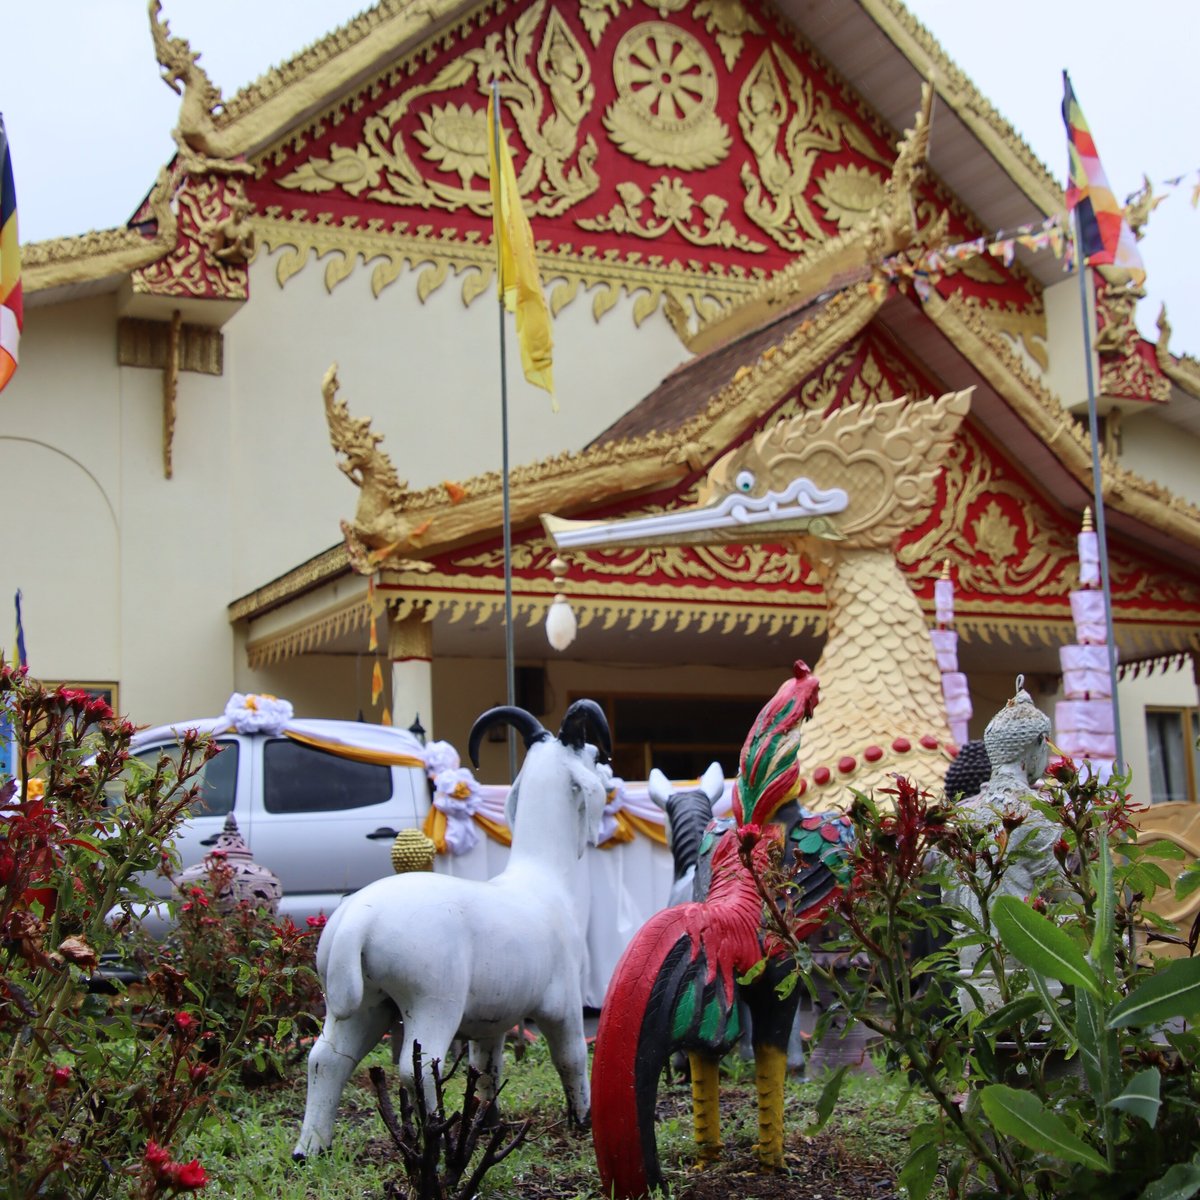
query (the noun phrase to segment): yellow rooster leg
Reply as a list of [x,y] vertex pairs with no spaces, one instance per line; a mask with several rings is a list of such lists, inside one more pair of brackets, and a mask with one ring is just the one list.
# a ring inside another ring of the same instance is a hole
[[760,1043],[755,1049],[756,1084],[758,1107],[759,1135],[756,1151],[760,1165],[765,1169],[778,1170],[784,1167],[783,1142],[783,1100],[787,1063],[786,1049]]
[[720,1156],[722,1147],[720,1135],[719,1096],[719,1060],[690,1050],[688,1054],[690,1068],[693,1106],[694,1134],[700,1159],[706,1162],[716,1161]]

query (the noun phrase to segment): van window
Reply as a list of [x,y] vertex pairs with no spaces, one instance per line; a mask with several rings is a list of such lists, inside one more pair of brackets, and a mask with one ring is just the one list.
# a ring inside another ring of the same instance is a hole
[[[216,739],[221,751],[206,762],[186,786],[197,788],[197,794],[187,811],[187,817],[224,816],[233,811],[236,793],[239,753],[238,741]],[[166,754],[177,767],[182,752],[177,742],[143,749],[135,755],[153,772],[161,755]],[[123,794],[123,786],[118,784],[112,794],[114,802],[118,802]]]
[[365,807],[386,802],[392,796],[392,778],[389,766],[358,762],[287,739],[276,739],[265,742],[263,749],[264,786],[263,799],[265,811],[277,814],[337,811]]

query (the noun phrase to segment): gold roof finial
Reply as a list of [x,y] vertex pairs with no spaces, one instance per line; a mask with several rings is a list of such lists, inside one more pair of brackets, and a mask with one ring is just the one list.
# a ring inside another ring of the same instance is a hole
[[1081,532],[1092,532],[1094,528],[1093,523],[1092,509],[1089,504],[1083,511],[1082,524]]
[[951,581],[950,559],[946,558],[943,563],[941,574],[940,578],[945,581]]

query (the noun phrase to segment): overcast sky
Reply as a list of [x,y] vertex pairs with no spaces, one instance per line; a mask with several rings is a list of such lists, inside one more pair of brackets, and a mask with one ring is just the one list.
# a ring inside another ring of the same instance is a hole
[[[1137,188],[1144,172],[1156,183],[1184,173],[1188,181],[1154,212],[1141,248],[1149,271],[1148,298],[1139,308],[1139,326],[1152,338],[1160,301],[1167,302],[1174,331],[1172,348],[1200,355],[1200,213],[1189,204],[1200,163],[1195,76],[1196,0],[1004,0],[911,0],[910,7],[1061,182],[1065,176],[1066,149],[1060,112],[1062,68],[1067,68],[1118,198]],[[154,58],[144,0],[6,0],[3,22],[6,49],[0,96],[13,158],[22,242],[124,224],[173,150],[170,134],[180,101],[161,80]],[[163,0],[173,33],[187,38],[226,96],[365,8],[363,0]]]

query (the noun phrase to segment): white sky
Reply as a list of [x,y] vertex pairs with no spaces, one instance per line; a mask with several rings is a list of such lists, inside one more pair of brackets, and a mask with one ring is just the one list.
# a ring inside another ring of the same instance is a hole
[[[1144,171],[1156,183],[1186,172],[1188,180],[1153,215],[1141,248],[1149,272],[1148,297],[1139,308],[1139,326],[1152,339],[1160,301],[1169,307],[1174,349],[1200,354],[1200,212],[1189,205],[1200,162],[1199,111],[1194,85],[1196,0],[1014,0],[909,0],[911,9],[1060,181],[1065,177],[1066,149],[1060,112],[1062,68],[1068,69],[1114,190],[1121,199],[1139,185]],[[13,158],[22,242],[124,224],[174,149],[170,136],[179,99],[158,77],[144,0],[8,0],[3,20],[6,50],[0,96]],[[226,96],[362,10],[365,0],[163,0],[173,33],[188,39]]]

